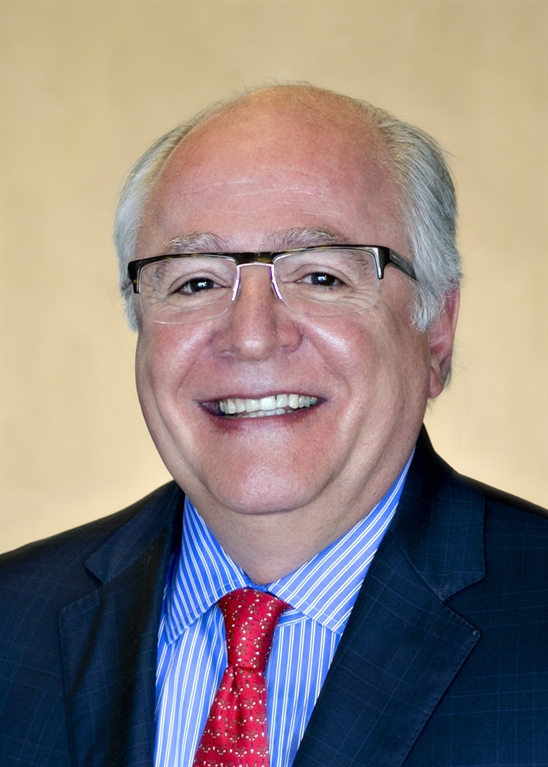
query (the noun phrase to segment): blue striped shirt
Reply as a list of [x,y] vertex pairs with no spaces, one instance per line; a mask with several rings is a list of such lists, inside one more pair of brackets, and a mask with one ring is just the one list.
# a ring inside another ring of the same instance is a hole
[[271,767],[290,767],[369,565],[395,512],[411,459],[398,478],[373,511],[344,535],[297,570],[266,586],[257,586],[225,553],[190,502],[185,502],[181,550],[172,562],[167,578],[158,641],[155,767],[190,767],[214,697],[227,663],[223,617],[216,603],[225,593],[244,586],[268,590],[292,606],[281,616],[275,633],[266,673]]

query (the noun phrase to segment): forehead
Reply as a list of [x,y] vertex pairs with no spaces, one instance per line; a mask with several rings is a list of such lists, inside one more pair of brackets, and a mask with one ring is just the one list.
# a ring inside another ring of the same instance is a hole
[[254,249],[257,240],[275,238],[277,232],[302,227],[322,228],[341,232],[345,239],[385,245],[402,249],[400,198],[389,155],[377,130],[366,117],[340,99],[305,99],[302,94],[267,93],[259,97],[234,104],[207,118],[189,133],[174,151],[164,166],[147,201],[140,246],[159,249],[172,238],[195,233],[213,233],[238,246]]

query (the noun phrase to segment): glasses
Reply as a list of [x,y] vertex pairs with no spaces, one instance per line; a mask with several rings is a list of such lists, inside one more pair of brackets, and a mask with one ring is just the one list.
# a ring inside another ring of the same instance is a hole
[[226,312],[239,297],[242,267],[261,265],[269,267],[273,294],[295,312],[315,316],[335,316],[367,309],[375,304],[386,266],[391,264],[412,279],[417,280],[414,267],[408,260],[386,247],[362,245],[326,245],[275,252],[245,253],[188,253],[158,256],[132,261],[128,265],[128,274],[135,292],[139,297],[143,316],[154,322],[166,324],[189,324],[217,318]]

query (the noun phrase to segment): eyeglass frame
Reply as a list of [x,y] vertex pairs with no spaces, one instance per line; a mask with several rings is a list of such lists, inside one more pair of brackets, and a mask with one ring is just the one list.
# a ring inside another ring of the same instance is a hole
[[354,250],[370,252],[373,256],[378,280],[383,280],[386,266],[392,264],[403,273],[414,281],[418,280],[413,264],[407,259],[388,247],[382,246],[346,244],[326,244],[279,251],[229,253],[209,252],[200,252],[165,254],[130,261],[127,268],[128,276],[133,287],[134,294],[140,294],[140,279],[142,270],[147,264],[165,260],[181,258],[204,257],[223,258],[233,261],[237,267],[237,277],[234,284],[231,302],[235,301],[239,292],[240,280],[240,267],[248,265],[261,264],[270,266],[271,276],[271,285],[277,297],[283,301],[275,280],[272,267],[278,257],[322,250]]

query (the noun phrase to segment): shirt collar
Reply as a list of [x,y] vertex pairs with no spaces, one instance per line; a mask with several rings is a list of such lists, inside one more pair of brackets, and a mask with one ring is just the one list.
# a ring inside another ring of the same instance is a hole
[[300,620],[303,614],[338,634],[342,634],[365,574],[396,510],[411,461],[412,454],[396,481],[371,512],[340,538],[295,571],[266,586],[259,586],[253,583],[242,569],[224,551],[189,500],[185,499],[181,548],[174,560],[167,579],[164,600],[165,632],[168,642],[174,642],[186,628],[199,618],[225,594],[235,589],[247,586],[269,591],[290,604],[293,609],[283,614],[280,623]]

